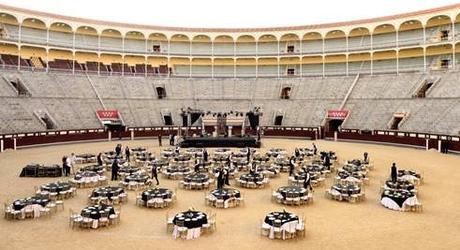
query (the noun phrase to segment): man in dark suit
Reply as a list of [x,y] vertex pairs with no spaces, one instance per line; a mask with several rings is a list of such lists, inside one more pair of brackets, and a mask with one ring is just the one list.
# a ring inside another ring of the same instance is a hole
[[294,174],[295,164],[294,158],[293,155],[290,159],[289,164],[289,176],[292,176]]
[[157,167],[155,163],[153,166],[152,164],[152,179],[155,179],[156,181],[156,185],[159,185],[158,175],[157,171]]
[[111,169],[111,180],[114,181],[118,180],[118,172],[119,168],[118,163],[118,158],[115,158],[112,164]]
[[97,156],[97,162],[99,166],[102,166],[103,165],[102,154],[103,153],[99,153]]
[[394,183],[398,182],[397,181],[397,170],[396,163],[393,163],[391,169],[391,181]]

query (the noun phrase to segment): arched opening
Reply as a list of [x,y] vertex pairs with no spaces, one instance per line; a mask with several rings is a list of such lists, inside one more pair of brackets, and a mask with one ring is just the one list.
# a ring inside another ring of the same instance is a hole
[[259,58],[257,63],[258,65],[258,76],[261,77],[277,77],[279,74],[278,59],[274,57],[269,57],[265,58]]
[[404,49],[399,51],[399,72],[406,72],[423,71],[424,69],[424,63],[423,48],[412,48],[410,49]]
[[92,27],[86,26],[81,26],[76,29],[75,38],[75,48],[78,49],[86,49],[97,50],[98,48],[98,33],[96,29]]
[[302,39],[302,50],[303,54],[322,54],[323,46],[323,38],[321,34],[317,32],[315,32],[305,33]]
[[373,48],[376,49],[391,48],[395,48],[396,46],[396,31],[395,27],[391,24],[383,24],[376,27],[373,32]]
[[325,37],[325,41],[324,46],[325,46],[324,51],[328,53],[341,52],[347,51],[346,50],[346,35],[344,31],[338,30],[334,30],[328,32]]
[[452,21],[450,17],[445,15],[439,15],[441,16],[436,16],[429,19],[426,24],[426,35],[427,41],[432,43],[452,40],[453,36],[452,31]]
[[241,35],[243,36],[239,36],[236,41],[236,55],[255,55],[256,53],[256,40],[253,36],[247,35]]
[[371,54],[369,53],[358,53],[356,54],[350,54],[348,57],[348,70],[349,74],[355,74],[359,73],[364,74],[370,74],[371,72],[371,62],[370,64],[371,58]]
[[101,32],[100,43],[100,50],[107,51],[115,51],[119,52],[123,51],[123,41],[121,32],[117,30],[113,29],[106,29]]
[[177,76],[189,76],[190,74],[191,65],[191,61],[189,58],[185,57],[172,57],[169,62],[170,66],[171,67],[172,67],[173,74]]
[[397,71],[397,64],[396,55],[397,55],[395,50],[389,50],[387,51],[382,51],[376,52],[372,55],[373,59],[373,72],[376,73],[392,73]]
[[348,44],[348,50],[351,51],[363,50],[367,50],[371,48],[371,38],[369,29],[362,27],[352,29],[349,33]]
[[148,40],[147,51],[152,52],[156,54],[163,54],[168,53],[168,40],[165,34],[159,33],[153,33],[149,35]]
[[329,76],[340,75],[345,75],[346,73],[346,55],[330,55],[325,57],[325,75]]
[[402,23],[399,28],[398,41],[399,46],[407,46],[420,45],[424,43],[423,24],[418,20],[410,20]]
[[452,63],[453,58],[452,57],[453,49],[452,45],[448,44],[444,44],[444,45],[426,47],[427,65],[431,70],[447,70],[451,68],[452,68],[453,62]]
[[49,30],[49,44],[66,47],[71,48],[73,47],[73,30],[71,26],[67,24],[61,22],[51,23]]
[[157,98],[160,99],[165,99],[167,96],[166,91],[164,87],[156,87]]
[[237,58],[236,61],[236,75],[239,77],[256,77],[257,73],[257,67],[256,65],[257,63],[255,58]]
[[280,74],[287,76],[296,76],[300,74],[300,57],[282,57],[279,62],[280,66]]
[[205,35],[198,35],[192,38],[192,54],[195,55],[211,55],[212,53],[212,44],[211,39],[209,36]]
[[130,31],[125,34],[124,49],[125,52],[140,53],[146,53],[146,44],[145,39],[146,39],[143,33],[138,31]]
[[72,51],[64,50],[62,50],[50,49],[48,53],[48,62],[49,70],[60,71],[68,71],[73,69],[73,55]]
[[44,22],[38,19],[32,18],[27,18],[22,22],[21,33],[21,41],[24,42],[33,44],[37,44],[41,45],[46,43],[47,37],[47,28]]
[[263,35],[258,38],[258,55],[277,55],[278,53],[278,41],[276,37],[274,35],[266,34],[267,35]]
[[214,50],[214,55],[233,55],[235,51],[235,46],[233,38],[231,36],[223,35],[219,35],[221,36],[217,36],[214,40],[214,47],[213,52]]
[[235,63],[234,59],[230,58],[215,58],[213,62],[214,68],[213,72],[214,77],[233,77],[235,72]]
[[10,14],[6,13],[0,13],[0,23],[2,24],[0,27],[0,38],[12,41],[17,41],[18,39],[18,31],[19,25],[18,21],[16,17]]
[[21,65],[22,67],[26,66],[26,64],[31,67],[38,71],[43,70],[45,70],[46,66],[46,63],[45,58],[47,57],[47,53],[45,49],[43,48],[36,47],[30,46],[21,46],[21,61],[22,61]]
[[323,74],[323,57],[321,56],[304,56],[301,61],[302,65],[302,75],[305,76],[322,76]]
[[211,77],[212,75],[212,60],[209,58],[193,58],[192,61],[192,77]]
[[171,37],[170,42],[170,54],[175,55],[189,55],[190,53],[190,40],[188,36],[181,34],[176,34]]
[[285,54],[299,54],[300,52],[300,40],[297,34],[286,34],[282,36],[281,35],[280,42],[280,48],[279,46],[280,53]]

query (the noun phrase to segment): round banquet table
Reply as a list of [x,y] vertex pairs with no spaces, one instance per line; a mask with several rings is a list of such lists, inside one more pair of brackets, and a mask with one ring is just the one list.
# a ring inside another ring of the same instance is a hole
[[397,178],[397,182],[395,183],[390,180],[387,180],[385,183],[385,189],[393,189],[400,190],[415,191],[415,185],[413,184],[409,181],[401,178]]
[[273,227],[281,227],[283,224],[291,222],[299,221],[299,220],[298,216],[292,213],[286,212],[282,211],[284,212],[272,212],[266,215],[264,222]]
[[104,166],[96,165],[86,165],[88,166],[84,166],[78,171],[89,171],[94,172],[99,174],[103,174],[105,170]]
[[342,194],[349,195],[358,194],[361,192],[361,188],[359,186],[352,184],[343,184],[337,183],[332,186],[332,189],[337,191]]
[[196,148],[187,148],[184,153],[184,154],[189,156],[192,157],[196,157],[194,156],[201,157],[202,157],[202,153],[203,153],[202,149]]
[[255,154],[253,157],[253,161],[257,163],[258,162],[268,162],[270,159],[270,157],[266,155],[259,154]]
[[61,192],[66,192],[70,190],[71,188],[71,184],[67,182],[53,182],[55,183],[51,183],[45,184],[40,186],[40,191],[45,191],[51,193],[56,193],[61,194]]
[[94,189],[91,195],[91,197],[97,197],[102,198],[107,197],[110,201],[112,197],[118,196],[123,193],[125,192],[123,188],[115,186],[108,186],[106,187],[102,187]]
[[[236,167],[234,167],[224,166],[224,169],[228,171],[230,177],[234,177],[236,172],[238,172]],[[220,172],[221,167],[215,166],[210,169],[210,173],[212,173],[214,175],[218,174],[219,170]]]
[[175,153],[174,149],[170,148],[166,149],[165,149],[161,151],[161,156],[162,156],[169,159],[170,158],[174,156],[175,154]]
[[[299,171],[295,173],[294,174],[293,179],[297,181],[303,183],[306,177],[306,172],[304,171]],[[321,178],[321,174],[317,172],[309,172],[310,176],[310,180],[315,181],[320,179]]]
[[169,161],[163,158],[159,158],[161,159],[157,159],[150,161],[147,165],[148,169],[151,170],[152,166],[156,166],[157,168],[157,170],[162,169],[169,165]]
[[283,199],[290,198],[294,198],[306,196],[308,194],[308,190],[306,188],[294,186],[283,186],[278,189],[277,192],[283,196]]
[[309,157],[314,155],[314,151],[313,149],[305,148],[299,148],[300,153],[301,155]]
[[336,156],[335,152],[331,151],[321,151],[320,154],[322,160],[327,154],[331,160],[337,160],[337,156]]
[[350,172],[343,170],[339,170],[337,174],[336,179],[346,181],[351,181],[354,179],[357,181],[361,181],[367,177],[362,173],[360,172]]
[[130,182],[145,183],[143,184],[147,183],[150,178],[149,176],[145,174],[135,173],[130,175],[129,175],[125,177],[125,182],[130,183]]
[[191,157],[187,155],[177,155],[179,156],[175,156],[174,159],[175,162],[187,162],[191,160]]
[[289,171],[290,165],[290,160],[285,158],[276,158],[274,161],[274,165],[279,167],[281,171],[285,172],[288,171]]
[[189,174],[192,172],[190,168],[186,166],[176,165],[168,165],[163,171],[166,177],[170,178],[181,177],[185,175]]
[[208,220],[207,221],[207,216],[205,213],[197,211],[185,211],[187,212],[178,213],[173,219],[173,224],[177,226],[185,227],[189,229],[197,228],[201,228],[204,224],[207,224]]
[[100,175],[98,173],[90,171],[80,171],[82,172],[78,172],[74,177],[74,180],[81,180],[83,178],[90,178],[99,177]]
[[13,202],[12,205],[13,209],[18,211],[30,205],[39,205],[45,208],[50,201],[48,198],[46,198],[35,196],[37,197],[30,197],[22,199],[19,199]]
[[363,173],[367,172],[366,166],[362,165],[357,166],[359,165],[350,164],[346,164],[341,168],[344,170],[348,172],[365,172]]
[[118,165],[120,166],[125,164],[126,163],[127,163],[125,159],[121,158],[117,158],[118,157],[114,156],[112,157],[106,157],[108,158],[103,161],[106,163],[106,164],[109,169],[113,163],[113,162],[116,158],[118,159]]
[[400,178],[408,180],[417,184],[418,184],[422,177],[420,173],[419,175],[417,172],[410,170],[398,170],[397,174],[398,178]]
[[264,179],[265,178],[263,174],[257,173],[252,174],[250,173],[245,173],[247,174],[243,174],[238,178],[241,180],[248,182],[254,182],[254,183],[258,182],[262,182]]
[[186,183],[204,183],[209,181],[209,177],[207,174],[201,173],[191,173],[193,174],[186,175],[183,180]]
[[308,165],[302,166],[302,170],[311,173],[318,173],[322,174],[326,171],[327,171],[326,167],[324,165],[316,164],[310,164]]
[[257,169],[257,172],[265,175],[268,177],[273,177],[279,174],[280,171],[278,167],[270,165],[259,165]]
[[266,155],[270,157],[276,157],[281,154],[286,154],[286,150],[285,149],[277,148],[272,148],[267,151]]
[[227,154],[231,153],[231,149],[227,148],[219,148],[214,150],[214,154]]
[[[384,190],[381,196],[381,203],[385,206],[391,209],[396,210],[402,210],[406,201],[411,198],[416,196],[415,195],[415,194],[409,191],[405,190]],[[388,202],[385,198],[389,199],[394,202]],[[397,207],[395,205],[396,203]]]
[[221,154],[217,154],[216,156],[216,154],[212,156],[212,161],[217,162],[227,162],[229,160],[230,156],[231,155]]
[[134,152],[144,152],[148,150],[144,147],[134,147],[136,148],[131,148],[131,151]]
[[146,202],[149,200],[158,198],[163,199],[171,199],[173,195],[173,192],[170,190],[166,188],[151,188],[153,189],[148,189],[142,192],[141,197],[142,200]]
[[240,198],[241,196],[241,194],[239,190],[231,188],[224,188],[222,189],[215,189],[210,192],[210,194],[214,196],[216,199],[225,201],[231,198]]
[[139,161],[149,161],[155,159],[155,158],[152,153],[148,152],[136,152],[135,155],[136,160]]
[[119,175],[130,175],[138,172],[142,170],[138,167],[130,165],[126,165],[128,166],[120,166],[118,172]]
[[107,217],[107,219],[110,215],[115,214],[115,210],[112,206],[104,205],[95,205],[93,206],[89,206],[83,209],[82,208],[81,215],[83,217],[90,218],[96,220],[97,220],[103,217]]
[[83,153],[85,154],[80,154],[76,155],[77,161],[81,162],[82,163],[96,162],[96,155],[87,153]]

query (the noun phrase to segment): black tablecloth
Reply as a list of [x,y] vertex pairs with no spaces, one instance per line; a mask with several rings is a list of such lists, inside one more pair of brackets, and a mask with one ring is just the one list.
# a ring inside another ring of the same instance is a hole
[[87,161],[94,158],[95,160],[96,156],[96,155],[88,153],[84,153],[86,154],[79,154],[75,156],[78,158],[84,159],[83,160],[83,161]]
[[287,197],[294,198],[300,197],[304,196],[308,194],[308,190],[307,189],[295,186],[283,186],[285,187],[281,187],[276,191],[282,195],[285,200]]
[[141,196],[143,201],[145,201],[145,202],[151,199],[157,198],[168,199],[172,198],[173,193],[171,190],[164,188],[151,188],[153,189],[149,189],[142,192]]
[[87,165],[89,166],[85,166],[81,168],[80,167],[80,171],[89,171],[97,173],[101,173],[104,172],[104,167],[99,165]]
[[81,171],[83,172],[79,172],[75,175],[74,179],[77,180],[79,180],[83,178],[84,177],[91,177],[100,176],[96,173],[91,171]]
[[386,187],[391,189],[404,190],[410,191],[414,189],[416,187],[410,181],[399,178],[398,178],[396,183],[392,182],[391,180],[387,180],[385,183]]
[[268,156],[272,157],[276,157],[281,153],[285,153],[286,151],[285,149],[277,148],[272,148],[271,150],[270,148],[266,154]]
[[199,173],[193,173],[184,177],[184,182],[189,183],[204,183],[208,181],[209,180],[209,176],[207,174]]
[[215,197],[220,200],[227,200],[231,198],[240,198],[241,196],[241,194],[239,190],[230,188],[224,188],[222,189],[215,189],[211,191],[211,194]]
[[23,168],[20,174],[20,177],[61,177],[62,175],[62,167],[58,165],[54,165],[46,166],[38,164],[29,164]]
[[136,152],[142,152],[146,151],[146,148],[144,147],[138,147],[134,148],[131,148],[131,151]]
[[366,172],[366,168],[362,165],[358,166],[353,164],[347,164],[343,166],[342,169],[348,172]]
[[419,179],[421,178],[421,175],[415,172],[416,171],[408,170],[398,170],[397,174],[399,178],[400,177],[401,177],[405,175],[410,175],[415,177]]
[[366,177],[361,173],[359,172],[351,172],[351,173],[347,171],[343,170],[339,170],[337,174],[338,177],[340,177],[340,179],[345,179],[351,176],[360,180]]
[[268,162],[270,160],[269,156],[263,155],[256,155],[253,157],[253,161],[258,162]]
[[351,184],[345,185],[339,184],[335,184],[331,187],[335,190],[341,193],[342,194],[352,195],[353,194],[358,194],[361,192],[361,188],[359,186]]
[[179,156],[175,156],[174,159],[175,162],[185,162],[191,160],[191,157],[187,155],[177,155]]
[[124,193],[124,189],[120,187],[114,186],[109,186],[105,187],[102,187],[94,189],[91,195],[91,197],[106,197],[110,200],[113,196],[118,196],[123,193]]
[[[271,212],[266,216],[264,222],[271,226],[277,227],[281,227],[283,224],[294,221],[298,221],[299,219],[297,215],[291,213],[285,212]],[[279,221],[279,222],[277,221],[278,219]]]
[[131,174],[138,172],[141,170],[139,167],[132,166],[128,165],[130,166],[120,166],[118,171],[119,175],[120,173]]
[[205,213],[196,211],[185,211],[187,212],[180,213],[175,216],[173,220],[173,225],[183,226],[189,229],[202,227],[205,224],[207,224],[207,216]]
[[190,173],[191,171],[192,170],[188,167],[186,166],[172,165],[168,165],[170,166],[166,167],[166,172],[169,173]]
[[[306,172],[304,171],[299,171],[294,174],[294,179],[298,181],[304,181],[306,177]],[[321,176],[319,172],[310,172],[310,180],[318,180]]]
[[37,204],[43,206],[41,207],[46,207],[47,205],[50,201],[49,199],[41,197],[27,197],[29,198],[21,199],[17,200],[13,202],[13,209],[16,210],[20,210],[29,205],[32,205]]
[[264,175],[259,173],[251,174],[252,173],[248,173],[240,176],[240,180],[242,180],[248,182],[260,182],[264,180]]
[[39,186],[41,191],[46,191],[54,193],[59,193],[63,191],[67,191],[70,190],[71,186],[70,183],[66,182],[58,182],[54,183],[50,183]]
[[87,207],[82,210],[81,215],[81,216],[93,219],[99,219],[102,217],[107,217],[107,219],[110,215],[115,214],[115,211],[113,207],[112,206],[104,205],[100,204],[102,205],[96,205]]
[[402,208],[403,205],[405,201],[409,198],[414,196],[415,195],[411,192],[404,190],[384,190],[384,191],[381,196],[382,199],[386,197],[389,198],[394,201]]
[[327,171],[326,170],[325,166],[317,164],[310,164],[305,166],[304,167],[303,165],[302,170],[310,173],[321,173],[325,171]]
[[129,182],[146,183],[149,179],[150,177],[148,175],[144,174],[132,174],[125,177],[125,182]]

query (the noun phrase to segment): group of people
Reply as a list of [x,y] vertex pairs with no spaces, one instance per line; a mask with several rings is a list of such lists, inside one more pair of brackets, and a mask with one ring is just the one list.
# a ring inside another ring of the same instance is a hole
[[75,170],[74,168],[76,161],[76,157],[74,153],[70,153],[72,154],[69,156],[63,156],[62,159],[62,164],[63,174],[64,176],[68,176],[71,174],[75,174]]

